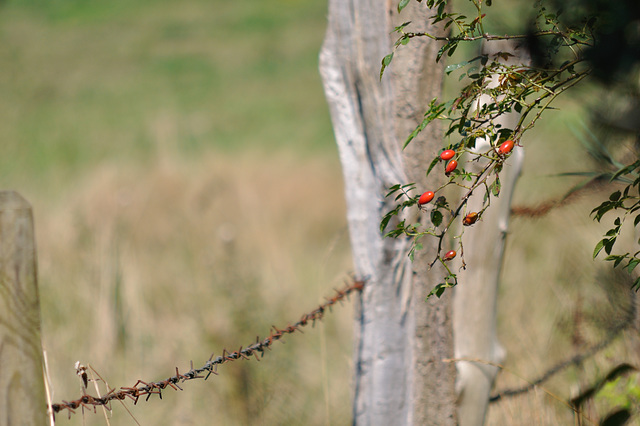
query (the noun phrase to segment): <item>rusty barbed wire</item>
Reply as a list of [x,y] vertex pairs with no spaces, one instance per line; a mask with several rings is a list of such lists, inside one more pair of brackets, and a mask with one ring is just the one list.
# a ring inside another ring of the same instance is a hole
[[241,359],[249,360],[252,355],[258,360],[263,356],[265,351],[275,342],[281,339],[284,335],[294,333],[310,323],[314,326],[316,321],[322,320],[327,309],[346,298],[353,292],[361,292],[364,287],[366,280],[355,280],[341,289],[336,289],[333,297],[329,298],[316,309],[303,315],[297,322],[282,329],[272,326],[268,337],[261,340],[256,336],[256,342],[243,349],[242,345],[238,350],[230,352],[225,348],[220,356],[216,357],[212,354],[208,361],[200,368],[193,368],[193,361],[190,361],[190,370],[182,374],[176,366],[176,374],[164,380],[147,382],[139,380],[131,387],[123,387],[110,389],[108,393],[98,397],[87,394],[82,395],[79,399],[52,404],[50,408],[54,414],[67,410],[69,417],[79,408],[96,409],[96,407],[109,405],[111,401],[129,399],[133,400],[134,406],[143,396],[147,402],[151,396],[155,394],[162,400],[162,391],[170,387],[174,390],[183,390],[180,385],[186,381],[196,379],[202,379],[207,380],[212,374],[217,375],[217,366],[227,362]]

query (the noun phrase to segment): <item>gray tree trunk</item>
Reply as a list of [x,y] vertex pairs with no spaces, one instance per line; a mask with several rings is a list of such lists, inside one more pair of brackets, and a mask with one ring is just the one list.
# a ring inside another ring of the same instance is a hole
[[450,295],[425,302],[425,296],[444,274],[438,268],[428,271],[427,262],[435,256],[436,240],[425,238],[423,247],[412,264],[407,257],[409,241],[402,239],[383,239],[379,229],[380,219],[392,206],[384,197],[390,185],[417,181],[419,189],[436,187],[443,175],[435,172],[427,183],[424,171],[441,148],[440,132],[432,125],[403,152],[401,144],[420,121],[429,101],[440,95],[443,66],[434,62],[438,46],[430,40],[417,38],[399,49],[390,67],[380,82],[379,75],[382,58],[391,52],[395,36],[390,32],[403,21],[413,20],[411,30],[435,32],[426,22],[430,13],[423,3],[411,2],[398,18],[396,1],[352,0],[329,0],[329,25],[320,56],[320,69],[330,110],[344,175],[348,220],[356,275],[369,279],[358,304],[355,329],[355,365],[353,423],[359,425],[455,425],[454,368],[441,360],[453,356]]

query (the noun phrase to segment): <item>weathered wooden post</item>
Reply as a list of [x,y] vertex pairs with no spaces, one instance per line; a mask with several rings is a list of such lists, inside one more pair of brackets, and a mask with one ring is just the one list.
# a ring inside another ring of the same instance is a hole
[[28,202],[14,191],[0,191],[0,426],[45,425],[47,417],[43,375],[42,350],[40,330],[40,315],[37,282],[36,256],[32,210]]
[[413,263],[408,258],[410,242],[407,238],[383,238],[380,228],[381,217],[392,208],[393,200],[384,197],[391,185],[416,181],[418,188],[438,188],[445,175],[432,173],[427,181],[424,170],[443,147],[438,123],[433,123],[402,151],[403,142],[422,120],[430,100],[440,96],[444,64],[435,62],[440,45],[425,37],[413,39],[411,43],[397,50],[391,66],[380,80],[381,59],[392,51],[396,36],[392,30],[404,21],[413,21],[412,31],[442,34],[442,28],[431,24],[429,18],[433,13],[424,3],[410,2],[400,16],[396,2],[373,0],[330,0],[328,29],[320,56],[320,70],[330,110],[344,176],[350,238],[356,276],[369,278],[356,306],[355,331],[355,369],[353,415],[353,425],[455,425],[454,367],[442,361],[453,356],[450,294],[426,302],[425,297],[443,275],[438,265],[429,272],[428,262],[435,257],[437,239],[424,239],[424,249],[418,252]]

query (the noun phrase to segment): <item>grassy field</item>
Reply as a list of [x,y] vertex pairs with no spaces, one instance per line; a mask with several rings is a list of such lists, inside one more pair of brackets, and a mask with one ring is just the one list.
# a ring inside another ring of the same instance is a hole
[[[0,159],[2,188],[18,190],[33,204],[36,218],[44,345],[47,351],[55,401],[77,399],[81,389],[73,367],[77,360],[93,366],[112,387],[131,386],[138,380],[159,380],[188,369],[190,360],[201,366],[214,351],[237,350],[268,334],[270,325],[287,326],[340,286],[351,267],[340,168],[317,68],[317,57],[326,24],[326,3],[296,0],[225,2],[216,1],[116,0],[7,1],[0,3],[0,135],[4,151]],[[500,312],[500,335],[509,355],[496,387],[518,386],[606,335],[612,322],[620,318],[626,295],[607,297],[608,286],[623,279],[606,273],[608,266],[589,260],[601,230],[586,214],[603,194],[591,194],[540,219],[514,218],[505,263]],[[241,362],[222,366],[218,377],[186,383],[184,392],[170,391],[130,409],[140,424],[185,425],[220,424],[311,425],[350,424],[351,307],[348,303],[304,334],[288,337],[260,362]],[[531,141],[524,173],[516,195],[516,204],[529,205],[562,194],[575,182],[553,176],[560,171],[581,171],[590,163],[568,126],[577,123],[594,96],[584,93],[542,122]],[[489,425],[572,423],[571,410],[541,389],[491,406]],[[547,385],[548,391],[565,399],[621,361],[638,362],[637,340],[631,334],[581,367],[571,368]],[[102,414],[78,413],[69,420],[60,415],[59,424],[106,424]],[[589,409],[594,420],[622,392],[611,390]],[[112,425],[136,424],[122,407],[114,403]],[[560,143],[569,155],[554,155]]]

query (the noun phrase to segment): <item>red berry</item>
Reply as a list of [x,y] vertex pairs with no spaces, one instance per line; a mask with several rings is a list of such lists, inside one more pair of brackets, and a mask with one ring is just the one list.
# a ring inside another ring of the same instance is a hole
[[444,151],[440,154],[440,158],[445,161],[452,159],[455,155],[455,151],[449,149]]
[[478,217],[478,213],[474,212],[467,214],[463,220],[463,225],[465,226],[469,226],[473,224],[477,221]]
[[510,140],[506,140],[508,141],[503,142],[498,149],[498,153],[501,155],[505,155],[507,154],[513,149],[514,145],[514,141]]
[[425,204],[429,202],[433,199],[435,194],[431,191],[427,191],[422,194],[419,199],[418,204],[421,205]]
[[452,260],[456,255],[457,254],[456,251],[453,250],[449,250],[444,256],[443,260],[446,261]]
[[452,160],[448,162],[445,168],[445,174],[449,175],[452,172],[457,168],[458,163],[456,160]]

